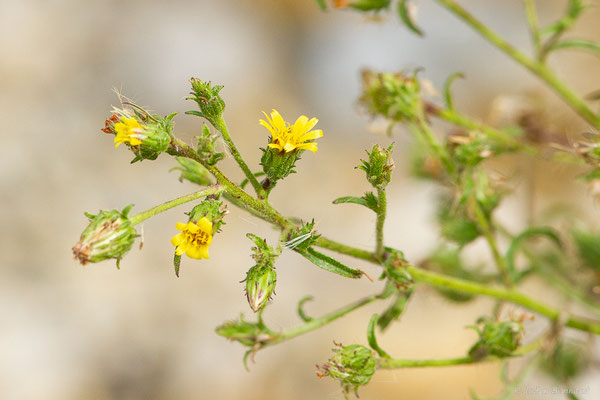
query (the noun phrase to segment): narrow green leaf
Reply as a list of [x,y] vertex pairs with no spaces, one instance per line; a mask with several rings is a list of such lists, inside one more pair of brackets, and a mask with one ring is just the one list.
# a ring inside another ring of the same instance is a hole
[[205,117],[203,113],[201,111],[193,110],[189,110],[191,111],[186,111],[185,114],[189,115],[193,115],[198,116],[203,118]]
[[572,49],[588,51],[600,56],[600,44],[587,40],[574,38],[572,39],[566,39],[558,42],[553,45],[550,49],[551,51],[565,49]]
[[181,260],[181,256],[175,254],[174,257],[174,268],[176,276],[179,277],[180,268]]
[[[243,190],[245,187],[249,182],[250,181],[246,178],[240,183],[240,186]],[[265,173],[261,171],[253,174],[256,177],[264,176],[265,174]]]
[[510,244],[505,257],[511,277],[514,279],[517,275],[515,261],[516,255],[522,243],[529,238],[536,236],[542,236],[546,237],[552,241],[558,246],[561,247],[562,243],[556,231],[548,227],[539,227],[537,228],[533,227],[525,230],[515,237],[513,239]]
[[348,203],[358,204],[366,207],[376,212],[378,208],[378,201],[376,197],[373,193],[369,192],[362,197],[347,196],[338,198],[333,201],[333,204],[337,204]]
[[454,81],[458,78],[465,78],[464,74],[460,72],[456,72],[452,74],[446,79],[446,80],[444,84],[444,97],[446,105],[446,107],[450,110],[454,110],[451,91],[451,87]]
[[327,10],[327,5],[325,0],[315,0],[320,9],[324,11]]
[[569,29],[576,21],[585,9],[585,5],[583,0],[570,0],[565,14],[561,19],[554,23],[540,30],[540,35],[559,35],[563,32]]
[[299,248],[293,249],[315,265],[327,271],[338,274],[345,277],[357,279],[362,277],[363,272],[349,267],[330,257],[315,250],[311,247],[303,251]]
[[297,307],[297,312],[300,318],[305,322],[310,322],[314,318],[307,316],[303,309],[304,302],[305,303],[314,299],[313,296],[306,296],[299,301]]
[[374,314],[371,318],[368,325],[367,330],[367,337],[370,347],[378,353],[380,357],[386,358],[390,358],[389,354],[388,354],[378,345],[375,333],[375,327],[377,324],[378,319],[378,315]]
[[597,101],[600,100],[600,90],[598,90],[588,94],[585,98],[593,101]]
[[373,11],[377,12],[381,10],[389,7],[391,0],[358,0],[348,4],[348,6],[357,10],[366,12],[369,11]]
[[381,331],[383,331],[394,321],[398,320],[402,314],[408,302],[413,291],[411,288],[407,290],[399,293],[393,303],[386,309],[378,320],[378,325]]
[[420,36],[424,36],[424,32],[418,27],[416,25],[411,14],[409,9],[410,5],[408,0],[399,0],[397,11],[400,18],[405,25],[410,30],[414,33]]

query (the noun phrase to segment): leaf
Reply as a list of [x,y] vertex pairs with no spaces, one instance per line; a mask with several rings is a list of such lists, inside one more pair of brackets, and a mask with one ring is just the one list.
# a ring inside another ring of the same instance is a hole
[[326,0],[315,0],[320,9],[324,11],[327,10],[327,5],[325,1]]
[[558,42],[551,46],[549,50],[551,51],[565,49],[574,49],[579,50],[588,51],[600,56],[600,44],[588,40],[582,39],[575,38],[571,39],[566,39]]
[[376,11],[376,12],[389,7],[391,0],[359,0],[348,4],[348,6],[357,10],[366,12],[369,11]]
[[424,36],[424,32],[418,27],[415,25],[414,18],[411,12],[411,7],[414,6],[407,1],[409,0],[399,0],[397,11],[400,18],[409,30],[420,36]]
[[446,107],[450,110],[454,110],[451,92],[451,87],[454,81],[458,78],[465,78],[464,74],[460,72],[456,72],[452,74],[451,74],[446,80],[444,84],[444,97],[446,105]]
[[380,357],[386,358],[390,358],[389,354],[388,354],[378,345],[375,333],[375,327],[377,324],[378,319],[378,315],[374,314],[371,318],[368,325],[367,330],[367,336],[368,342],[370,347],[378,353]]
[[362,271],[351,268],[334,259],[315,250],[311,246],[305,250],[301,250],[300,248],[293,249],[315,265],[327,271],[350,278],[357,279],[362,277],[363,273]]
[[306,314],[303,309],[303,304],[314,299],[313,296],[306,296],[299,301],[297,307],[297,312],[300,318],[305,322],[309,322],[314,319],[313,318],[306,315]]
[[525,230],[515,237],[513,239],[510,244],[505,256],[509,271],[509,272],[513,280],[517,275],[515,261],[516,255],[522,243],[529,238],[536,236],[544,236],[554,242],[557,246],[562,247],[562,243],[556,231],[548,227],[539,227],[537,228],[533,227]]
[[374,212],[378,212],[378,200],[376,196],[371,192],[367,192],[363,197],[359,197],[349,196],[341,197],[333,201],[333,204],[351,203],[356,204],[362,205],[374,211]]
[[[240,186],[243,190],[245,187],[249,182],[248,178],[246,178],[241,182]],[[256,177],[264,176],[265,174],[265,173],[261,171],[252,174]]]
[[568,29],[573,25],[584,10],[585,6],[583,0],[570,0],[565,14],[561,19],[554,23],[540,30],[540,35],[559,35],[563,32]]
[[395,300],[384,312],[378,319],[377,323],[381,331],[383,331],[394,321],[398,320],[402,314],[413,291],[414,290],[410,289],[404,292],[400,292],[397,296]]
[[179,277],[180,266],[181,262],[181,256],[176,254],[174,256],[174,268],[176,276]]

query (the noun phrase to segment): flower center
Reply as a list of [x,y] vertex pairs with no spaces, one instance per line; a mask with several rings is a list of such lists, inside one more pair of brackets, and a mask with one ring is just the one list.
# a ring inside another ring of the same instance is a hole
[[205,232],[204,231],[200,231],[195,233],[187,232],[187,238],[188,242],[189,242],[196,246],[205,245],[207,244],[209,239],[209,235]]

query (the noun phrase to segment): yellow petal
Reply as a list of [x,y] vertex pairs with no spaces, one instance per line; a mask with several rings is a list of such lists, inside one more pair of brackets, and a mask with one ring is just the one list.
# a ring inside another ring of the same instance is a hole
[[292,128],[292,132],[291,132],[293,137],[297,138],[299,137],[307,131],[307,129],[305,129],[305,125],[307,124],[308,120],[307,116],[301,115],[295,122]]
[[316,143],[304,143],[297,146],[300,149],[308,150],[313,152],[314,154],[318,149],[318,147]]
[[292,144],[288,142],[289,143],[285,143],[284,147],[283,145],[283,151],[284,149],[286,153],[290,152],[296,148],[298,146],[295,146]]
[[310,140],[313,140],[319,138],[323,136],[322,130],[314,130],[307,133],[305,133],[302,137],[301,135],[300,141],[303,142]]
[[184,231],[186,227],[186,224],[179,222],[177,222],[176,225],[176,229],[181,230],[179,231]]
[[283,151],[283,149],[279,144],[275,143],[269,143],[268,146],[269,147],[278,149],[279,151]]
[[180,256],[185,253],[184,252],[183,250],[180,246],[176,247],[175,252],[176,255]]
[[285,121],[282,116],[281,116],[277,110],[273,109],[271,113],[271,117],[272,123],[274,128],[281,130],[285,130]]
[[212,235],[212,227],[213,225],[211,221],[206,217],[202,217],[197,223],[197,227],[198,227],[200,231],[206,232],[208,235]]
[[265,121],[261,119],[260,121],[259,119],[259,124],[263,126],[268,129],[272,136],[273,134],[273,137],[276,133],[276,130],[272,127]]
[[318,122],[319,121],[317,118],[313,118],[309,120],[304,127],[306,131],[310,131]]
[[180,233],[176,235],[170,240],[170,241],[173,246],[178,246],[185,241],[185,235],[184,233]]

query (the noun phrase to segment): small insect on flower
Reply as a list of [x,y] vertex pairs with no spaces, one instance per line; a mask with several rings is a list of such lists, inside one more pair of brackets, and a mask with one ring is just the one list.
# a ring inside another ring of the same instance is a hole
[[213,223],[206,217],[202,217],[197,223],[189,222],[187,224],[181,223],[176,223],[176,228],[182,232],[178,234],[171,239],[171,245],[176,246],[175,253],[176,255],[180,256],[185,253],[189,258],[200,259],[209,258],[208,248],[212,242],[213,230]]
[[318,122],[318,118],[313,118],[309,120],[306,116],[302,115],[297,119],[293,125],[289,125],[277,111],[273,109],[269,117],[264,111],[263,113],[267,119],[267,121],[260,119],[260,124],[268,129],[271,134],[271,141],[267,146],[277,149],[281,152],[288,153],[295,150],[309,150],[315,153],[318,148],[317,144],[311,141],[323,136],[322,130],[311,130]]
[[142,144],[142,140],[140,140],[144,131],[143,127],[139,123],[135,118],[121,117],[119,122],[114,125],[114,127],[116,134],[114,141],[116,149],[121,143],[128,143],[133,146]]

